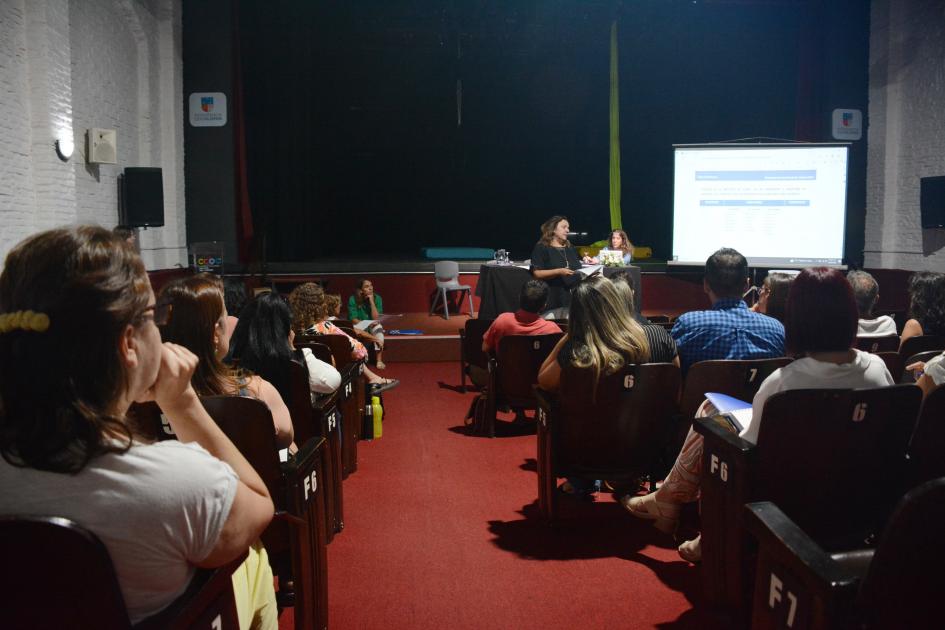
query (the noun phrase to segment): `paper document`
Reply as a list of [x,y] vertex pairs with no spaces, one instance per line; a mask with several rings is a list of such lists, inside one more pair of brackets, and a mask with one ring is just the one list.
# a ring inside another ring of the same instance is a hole
[[581,267],[578,271],[586,276],[589,276],[602,270],[603,265],[585,265]]

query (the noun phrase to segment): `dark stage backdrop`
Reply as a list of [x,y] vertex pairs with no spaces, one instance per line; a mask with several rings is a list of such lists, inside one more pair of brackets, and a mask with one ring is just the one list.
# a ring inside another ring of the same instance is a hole
[[[697,143],[758,136],[795,138],[804,2],[716,3],[646,0],[622,3],[585,1],[439,2],[241,0],[239,22],[250,197],[257,239],[264,237],[268,261],[302,261],[348,254],[375,256],[416,254],[423,245],[509,247],[517,259],[528,256],[542,220],[555,213],[567,214],[574,228],[602,239],[609,230],[608,175],[609,26],[616,16],[619,26],[623,223],[635,243],[653,246],[656,257],[667,257],[671,244],[673,143]],[[844,27],[868,34],[868,15],[855,14]],[[867,73],[862,49],[850,58],[858,77]],[[859,89],[865,103],[865,79]]]

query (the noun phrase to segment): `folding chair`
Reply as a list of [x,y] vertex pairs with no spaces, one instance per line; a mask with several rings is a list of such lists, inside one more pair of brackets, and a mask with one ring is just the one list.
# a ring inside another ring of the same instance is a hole
[[656,464],[674,430],[673,420],[678,411],[680,369],[672,364],[643,364],[627,366],[613,374],[603,377],[595,384],[589,371],[568,367],[562,371],[560,391],[555,395],[535,388],[539,404],[537,445],[539,506],[544,517],[550,521],[556,520],[558,509],[557,477],[573,476],[633,483],[640,475],[649,473]]
[[900,336],[895,334],[878,337],[857,337],[856,342],[856,348],[863,351],[874,353],[889,351],[898,351],[900,343]]
[[468,300],[470,317],[475,319],[475,313],[472,301],[472,286],[459,284],[459,264],[454,261],[439,261],[434,264],[434,271],[437,291],[429,312],[432,316],[438,303],[442,300],[444,318],[449,320],[448,299],[448,294],[457,291],[464,292]]
[[[69,519],[49,516],[0,516],[0,550],[9,568],[0,579],[0,602],[4,627],[37,629],[70,628],[82,630],[130,630],[132,626],[108,550],[94,534]],[[167,608],[133,627],[145,630],[155,629],[214,628],[237,630],[239,626],[232,584],[232,573],[246,559],[245,551],[242,556],[219,568],[198,570],[185,592]]]
[[757,541],[759,549],[752,610],[752,629],[803,628],[818,630],[849,627],[880,630],[890,628],[932,628],[941,626],[941,568],[945,562],[945,478],[938,478],[918,486],[903,497],[888,523],[876,548],[856,547],[833,553],[823,548],[773,502],[750,503],[744,507],[746,526]]
[[467,372],[470,366],[476,366],[484,372],[488,370],[488,356],[481,349],[484,335],[494,320],[490,319],[470,319],[465,322],[464,328],[459,330],[460,340],[460,357],[461,389],[465,394]]
[[752,445],[722,426],[715,418],[697,419],[694,429],[705,437],[701,483],[702,570],[705,598],[710,603],[740,614],[748,610],[751,563],[751,553],[743,523],[743,504],[766,499],[775,503],[826,549],[850,548],[877,533],[896,502],[905,472],[907,446],[918,412],[922,394],[916,386],[898,385],[874,389],[791,390],[775,394],[766,401],[757,445]]

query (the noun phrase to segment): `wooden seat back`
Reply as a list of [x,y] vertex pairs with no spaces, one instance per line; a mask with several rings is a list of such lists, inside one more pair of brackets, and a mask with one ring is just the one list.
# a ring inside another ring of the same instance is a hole
[[493,319],[468,319],[465,323],[464,328],[459,330],[460,338],[460,357],[461,387],[465,393],[466,389],[467,369],[469,365],[475,365],[486,371],[489,358],[482,350],[483,336],[493,322]]
[[534,409],[537,403],[532,390],[537,383],[539,368],[562,337],[562,332],[542,335],[511,335],[503,337],[499,342],[495,359],[490,362],[490,383],[489,394],[495,396],[497,403],[530,409]]
[[878,356],[882,359],[894,381],[899,382],[903,373],[903,361],[898,352],[892,351],[884,351],[875,353]]
[[[127,630],[132,627],[109,553],[105,546],[94,534],[68,519],[56,517],[1,516],[0,521],[0,550],[12,569],[0,576],[0,605],[3,611],[3,625],[9,628]],[[165,610],[137,624],[135,628],[206,628],[239,629],[231,577],[234,570],[246,556],[239,558],[218,569],[198,571],[184,593]]]
[[629,482],[650,471],[655,465],[667,441],[675,430],[673,419],[678,414],[679,368],[672,364],[643,364],[626,366],[612,375],[600,377],[595,389],[591,371],[567,367],[562,371],[560,391],[551,399],[539,391],[538,436],[539,501],[544,516],[552,520],[556,517],[557,505],[555,486],[555,477],[573,476]]
[[792,359],[788,357],[750,360],[711,360],[697,362],[690,367],[685,379],[680,407],[680,412],[684,420],[691,423],[707,392],[721,393],[748,402],[752,401],[762,382],[774,371],[790,363]]
[[857,337],[856,342],[856,348],[863,351],[874,353],[889,351],[898,351],[900,343],[899,335],[894,334],[878,337]]
[[899,353],[904,361],[917,353],[935,350],[941,351],[945,350],[945,336],[931,335],[919,335],[905,339],[899,349]]
[[829,549],[853,545],[878,532],[894,504],[904,476],[906,448],[918,414],[921,390],[908,384],[872,389],[790,390],[773,395],[765,404],[757,447],[741,439],[711,419],[697,419],[696,430],[705,436],[701,482],[702,564],[706,597],[714,604],[740,611],[747,611],[750,562],[742,519],[742,506],[749,501],[773,501],[814,539]]
[[915,485],[939,477],[945,477],[945,385],[939,385],[923,399],[918,420],[911,438],[909,447],[910,467],[910,485]]

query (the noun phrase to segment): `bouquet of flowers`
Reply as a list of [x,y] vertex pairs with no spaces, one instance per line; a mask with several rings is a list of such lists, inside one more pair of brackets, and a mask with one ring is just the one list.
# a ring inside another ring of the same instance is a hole
[[623,257],[623,253],[619,251],[601,251],[598,255],[599,263],[608,267],[620,267],[624,266]]

